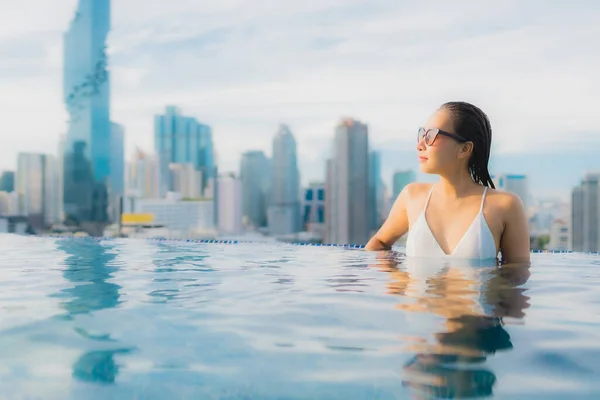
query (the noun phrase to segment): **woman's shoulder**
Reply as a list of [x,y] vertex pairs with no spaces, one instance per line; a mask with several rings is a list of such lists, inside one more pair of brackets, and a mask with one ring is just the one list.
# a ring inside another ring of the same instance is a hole
[[433,185],[432,183],[412,182],[405,186],[403,190],[407,199],[412,200],[419,199],[428,195]]
[[500,211],[507,212],[511,212],[517,209],[523,209],[524,207],[523,203],[519,196],[511,192],[488,188],[486,198],[486,202],[490,203],[494,208]]

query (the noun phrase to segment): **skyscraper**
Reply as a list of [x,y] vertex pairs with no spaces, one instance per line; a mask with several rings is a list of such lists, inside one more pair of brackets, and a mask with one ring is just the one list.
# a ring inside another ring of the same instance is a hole
[[117,211],[118,213],[119,200],[125,193],[125,160],[124,147],[125,135],[123,126],[113,122],[111,125],[111,141],[110,164],[110,176],[109,180],[110,186],[110,199],[112,216],[111,216],[113,221],[118,218]]
[[263,151],[248,151],[242,155],[240,167],[240,176],[242,183],[242,198],[243,218],[246,224],[255,228],[263,227],[267,226],[267,203],[269,194],[271,179],[270,163]]
[[15,173],[12,171],[4,171],[0,177],[0,191],[6,192],[10,192],[14,191],[14,185]]
[[580,185],[574,189],[572,193],[571,230],[571,249],[575,251],[596,252],[600,251],[600,236],[598,233],[600,226],[600,206],[599,208],[600,194],[599,188],[600,180],[600,172],[596,173],[586,173]]
[[383,221],[382,219],[383,213],[383,183],[381,177],[381,153],[378,151],[372,151],[369,155],[369,203],[368,207],[369,217],[369,227],[371,231],[376,231],[381,225]]
[[19,197],[19,213],[28,217],[30,225],[37,229],[46,227],[58,222],[57,208],[59,183],[58,180],[58,166],[54,157],[45,154],[25,153],[19,153],[17,161],[16,190]]
[[583,231],[584,235],[583,239],[583,251],[590,252],[598,252],[598,227],[600,220],[600,214],[598,209],[599,193],[598,187],[600,179],[600,174],[596,173],[587,173],[582,181],[583,197],[583,211],[584,215],[583,222]]
[[401,171],[396,171],[393,176],[393,193],[391,201],[392,204],[398,196],[405,186],[415,181],[416,175],[414,171],[410,170],[405,170]]
[[325,222],[325,201],[326,195],[324,183],[317,182],[313,182],[304,190],[303,209],[302,215],[303,223],[303,230],[317,235],[323,240]]
[[169,164],[175,163],[182,164],[191,164],[202,173],[203,186],[201,190],[205,189],[210,179],[214,177],[214,169],[212,133],[210,126],[198,122],[195,118],[183,116],[180,109],[175,106],[167,106],[164,115],[156,115],[154,124],[155,136],[155,150],[159,158],[161,173],[161,194],[173,189],[169,175]]
[[300,177],[297,162],[297,156],[296,141],[288,126],[281,125],[273,140],[273,144],[270,201],[268,207],[268,222],[270,234],[288,234],[295,233],[300,231]]
[[65,219],[64,206],[64,178],[65,174],[64,165],[64,155],[66,140],[66,134],[61,134],[59,139],[57,156],[58,180],[58,201],[57,208],[58,222],[63,223]]
[[584,221],[585,217],[584,208],[584,191],[582,185],[574,188],[572,192],[571,205],[571,226],[570,232],[571,236],[570,241],[570,250],[579,252],[584,251],[584,239],[585,235],[584,230]]
[[[64,98],[69,116],[68,132],[65,143],[63,168],[64,174],[64,208],[66,218],[79,223],[92,222],[101,225],[109,220],[107,214],[111,156],[110,90],[109,73],[107,69],[106,39],[110,29],[110,0],[79,0],[77,9],[68,31],[64,34]],[[92,234],[102,233],[103,227],[98,226]]]
[[135,153],[127,168],[126,185],[126,192],[128,196],[139,198],[153,198],[155,199],[160,197],[159,190],[159,164],[157,156],[153,154],[147,154],[138,149]]
[[333,244],[365,244],[369,238],[369,178],[369,158],[368,129],[367,125],[352,119],[344,119],[336,129],[333,145],[333,154],[327,164],[326,199],[326,233],[325,242]]
[[189,200],[192,199],[198,199],[202,197],[202,175],[201,171],[196,170],[191,163],[181,164],[174,163],[169,165],[171,175],[170,179],[172,183],[172,191],[179,193],[183,199]]
[[227,234],[240,234],[242,231],[242,185],[241,180],[235,177],[233,173],[221,175],[219,178],[218,189],[219,193],[218,198],[220,203],[218,209],[219,214],[218,221],[218,228],[219,232]]

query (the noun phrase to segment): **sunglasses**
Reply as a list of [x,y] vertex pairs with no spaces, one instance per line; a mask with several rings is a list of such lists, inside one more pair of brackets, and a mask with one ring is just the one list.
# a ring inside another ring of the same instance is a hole
[[451,133],[435,128],[431,128],[427,129],[423,128],[419,128],[418,133],[418,142],[420,142],[424,137],[426,145],[430,146],[433,145],[438,135],[442,135],[456,140],[461,143],[465,143],[469,141],[468,140],[458,135]]

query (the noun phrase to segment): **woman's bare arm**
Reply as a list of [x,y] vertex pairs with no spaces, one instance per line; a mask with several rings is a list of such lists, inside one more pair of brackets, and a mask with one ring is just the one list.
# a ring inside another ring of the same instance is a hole
[[394,243],[403,235],[408,231],[409,223],[407,214],[408,192],[410,184],[401,191],[401,192],[396,199],[386,220],[376,234],[370,239],[365,248],[367,250],[373,251],[382,250],[389,250]]
[[522,202],[517,195],[506,193],[507,198],[505,210],[504,225],[504,230],[501,237],[500,246],[502,257],[502,263],[530,263],[530,237],[527,216]]

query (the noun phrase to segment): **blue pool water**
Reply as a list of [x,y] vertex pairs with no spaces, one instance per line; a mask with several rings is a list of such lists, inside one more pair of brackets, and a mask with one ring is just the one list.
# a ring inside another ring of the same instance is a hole
[[249,244],[204,244],[177,242],[43,238],[0,235],[0,360],[0,398],[17,399],[390,399],[419,398],[600,399],[600,256],[571,254],[534,254],[531,268],[518,267],[498,269],[480,266],[408,263],[401,255],[386,255],[339,248]]

